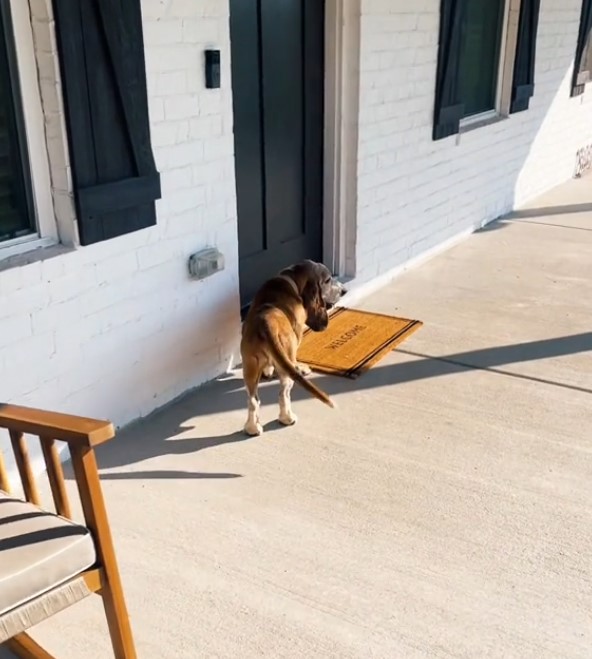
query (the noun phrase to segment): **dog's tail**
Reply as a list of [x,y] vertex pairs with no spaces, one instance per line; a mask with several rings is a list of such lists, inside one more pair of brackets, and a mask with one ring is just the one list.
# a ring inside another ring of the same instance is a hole
[[325,404],[332,408],[336,407],[335,403],[327,394],[304,377],[297,369],[285,353],[268,323],[265,319],[262,325],[265,338],[272,356],[280,368],[286,372],[293,380],[299,384],[311,394]]

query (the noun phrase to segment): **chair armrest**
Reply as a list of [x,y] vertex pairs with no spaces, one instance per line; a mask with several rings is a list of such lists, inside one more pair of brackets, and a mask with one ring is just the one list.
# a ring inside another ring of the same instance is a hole
[[103,443],[114,437],[115,431],[111,422],[52,412],[26,407],[0,403],[0,426],[9,430],[40,436],[40,441],[57,439],[73,446],[90,448]]

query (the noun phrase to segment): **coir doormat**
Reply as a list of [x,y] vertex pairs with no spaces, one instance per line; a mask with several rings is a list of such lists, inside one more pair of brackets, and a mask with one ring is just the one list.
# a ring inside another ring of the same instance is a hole
[[315,371],[352,378],[356,378],[373,366],[397,345],[422,326],[422,321],[401,318],[363,311],[339,307],[331,314],[328,329],[322,332],[305,331],[298,353],[298,360],[308,365]]

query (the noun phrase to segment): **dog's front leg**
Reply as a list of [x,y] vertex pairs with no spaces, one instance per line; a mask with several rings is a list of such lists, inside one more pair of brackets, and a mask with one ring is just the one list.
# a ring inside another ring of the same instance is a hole
[[281,424],[288,426],[295,424],[297,420],[296,415],[292,412],[291,405],[291,391],[294,383],[292,379],[284,373],[280,373],[279,414],[279,420]]
[[262,434],[263,430],[259,417],[260,401],[258,395],[258,388],[261,372],[259,365],[256,360],[245,360],[243,371],[245,386],[247,392],[248,404],[248,414],[244,429],[245,433],[251,436],[257,436]]

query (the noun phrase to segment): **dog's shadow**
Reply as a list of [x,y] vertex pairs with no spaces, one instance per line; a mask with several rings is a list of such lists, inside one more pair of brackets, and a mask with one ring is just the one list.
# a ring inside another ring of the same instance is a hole
[[[191,470],[196,461],[191,459],[187,470],[150,469],[145,463],[163,456],[187,456],[189,460],[199,452],[228,444],[238,444],[249,441],[257,441],[260,437],[250,437],[244,433],[243,428],[246,418],[246,396],[241,377],[220,378],[220,379],[184,396],[181,400],[167,406],[119,431],[114,439],[97,448],[97,459],[101,473],[101,480],[156,479],[229,479],[240,478],[243,474],[227,472],[204,472]],[[277,402],[277,377],[265,378],[259,392],[262,404],[272,404]],[[236,429],[227,434],[211,435],[206,431],[212,427],[212,419],[220,419],[222,415],[229,412],[231,417],[223,424],[231,424]],[[291,428],[281,424],[276,418],[263,423],[264,435]],[[229,410],[229,399],[244,403]],[[71,467],[68,463],[65,467],[65,476],[73,478]],[[212,418],[206,423],[207,416]]]

